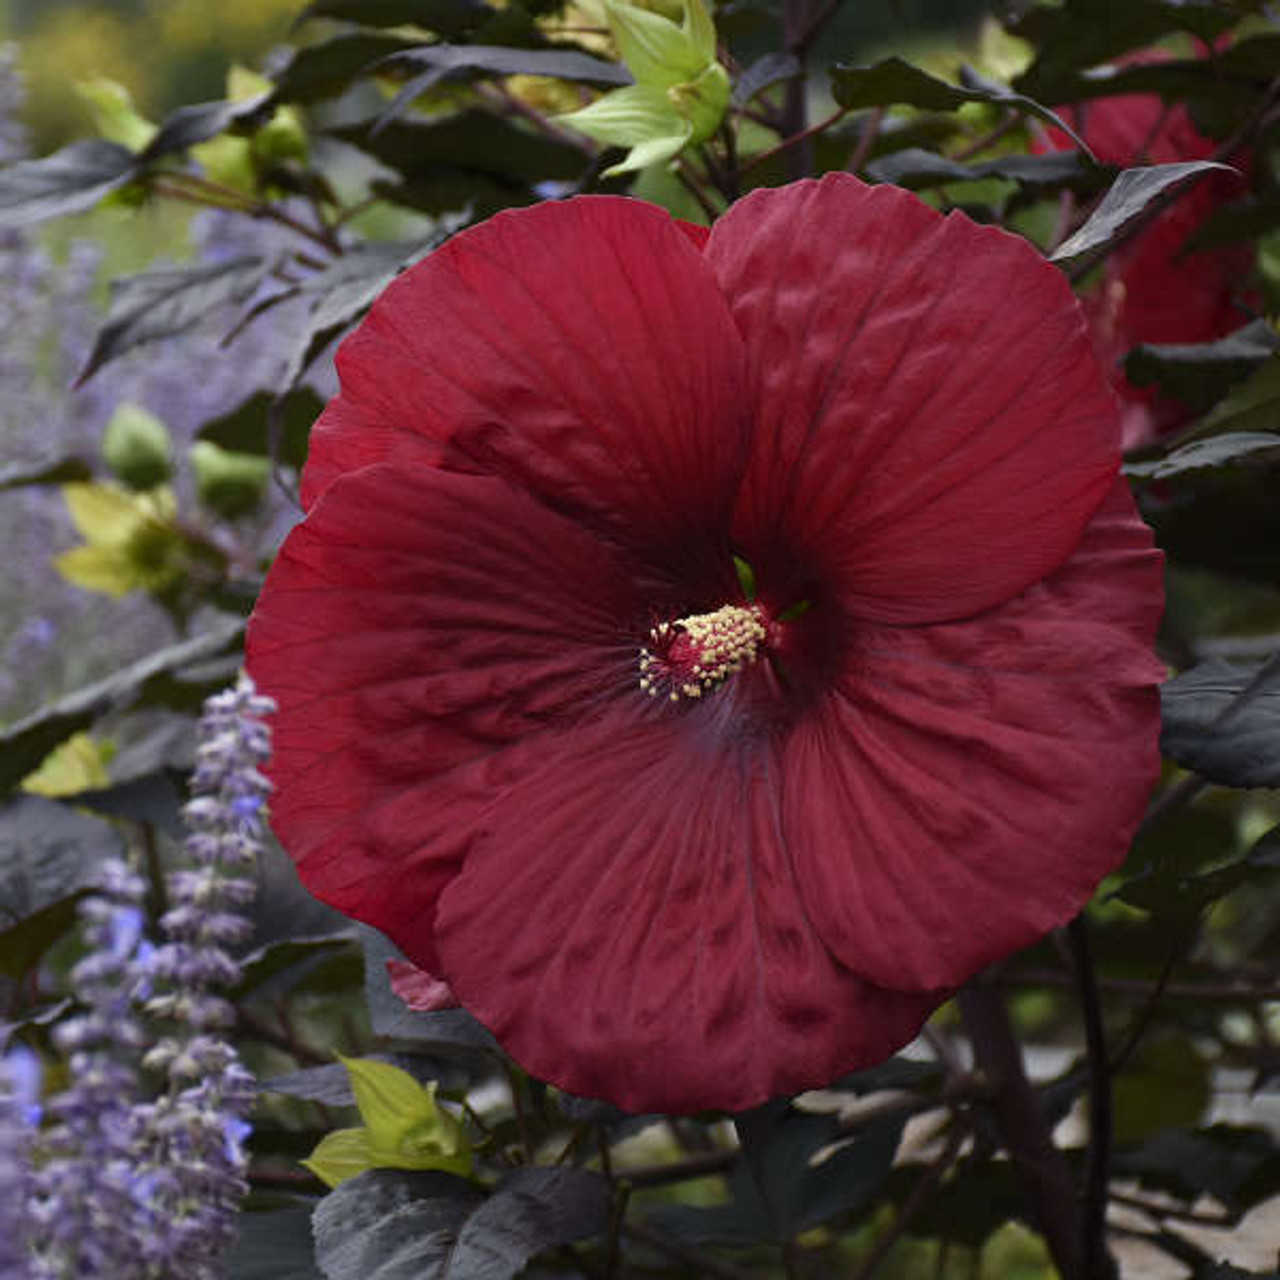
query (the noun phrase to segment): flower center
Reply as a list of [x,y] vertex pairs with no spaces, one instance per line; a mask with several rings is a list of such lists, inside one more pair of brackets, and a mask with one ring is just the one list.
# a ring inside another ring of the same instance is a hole
[[654,698],[662,696],[673,702],[686,698],[696,699],[721,684],[744,665],[755,662],[768,633],[765,614],[759,605],[726,605],[710,613],[692,615],[656,625],[649,632],[650,647],[640,648],[638,661],[640,688]]

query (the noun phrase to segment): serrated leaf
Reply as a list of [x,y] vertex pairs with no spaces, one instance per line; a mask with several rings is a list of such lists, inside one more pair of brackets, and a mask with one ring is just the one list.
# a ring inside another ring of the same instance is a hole
[[417,42],[390,35],[360,32],[336,36],[330,40],[298,49],[274,79],[276,100],[287,102],[311,102],[335,95],[355,80],[373,72],[375,67],[391,55],[413,47]]
[[150,161],[172,153],[182,151],[220,135],[233,126],[249,126],[258,116],[264,120],[269,113],[272,96],[271,92],[262,92],[245,99],[230,101],[216,101],[186,105],[178,108],[165,119],[154,137],[138,157],[140,162]]
[[212,310],[245,301],[272,270],[274,263],[259,257],[244,257],[217,264],[149,271],[114,281],[107,319],[99,331],[88,359],[75,384],[81,386],[103,365],[138,346],[186,332],[204,320]]
[[370,1171],[345,1183],[319,1203],[313,1218],[318,1260],[328,1280],[512,1280],[543,1250],[599,1232],[607,1225],[611,1198],[606,1182],[583,1169],[534,1167],[513,1172],[488,1199],[468,1183],[441,1174]]
[[1130,477],[1153,481],[1167,481],[1190,473],[1242,462],[1269,462],[1280,456],[1280,433],[1252,432],[1231,432],[1195,441],[1178,448],[1164,458],[1153,461],[1127,463],[1122,470]]
[[310,19],[324,18],[354,22],[370,27],[418,26],[455,39],[476,28],[492,16],[492,9],[478,0],[312,0],[298,17],[294,25]]
[[101,139],[87,139],[73,142],[61,150],[41,159],[20,161],[0,171],[0,230],[7,230],[89,209],[109,193],[138,175],[137,158],[128,149]]
[[442,1276],[442,1280],[507,1280],[518,1275],[532,1258],[553,1246],[570,1243],[604,1231],[608,1224],[612,1198],[607,1182],[586,1169],[567,1167],[531,1167],[518,1170],[504,1179],[492,1196],[473,1213],[462,1228]]
[[[1157,385],[1162,394],[1173,397],[1201,413],[1210,409],[1232,386],[1247,377],[1280,348],[1280,341],[1271,325],[1259,318],[1217,341],[1191,344],[1143,344],[1135,347],[1125,359],[1125,372],[1129,381],[1137,386]],[[1256,426],[1280,425],[1280,361],[1275,361],[1277,371],[1274,375],[1274,402],[1268,403],[1268,420]]]
[[1050,259],[1059,266],[1073,266],[1100,254],[1116,242],[1140,219],[1171,202],[1177,195],[1209,173],[1218,172],[1237,173],[1230,166],[1211,161],[1192,161],[1132,168],[1123,170],[1085,224],[1057,249]]
[[1163,726],[1160,746],[1165,755],[1209,780],[1236,787],[1280,786],[1280,658],[1273,658],[1260,668],[1243,668],[1214,658],[1164,684],[1161,691]]
[[1071,128],[1058,114],[1033,99],[978,75],[969,68],[965,84],[953,85],[932,75],[894,55],[871,65],[836,64],[831,71],[833,97],[839,105],[849,109],[903,104],[934,111],[953,111],[968,103],[978,102],[1005,106],[1039,117],[1073,137],[1087,154],[1088,149]]
[[81,813],[66,805],[40,796],[21,794],[0,805],[0,973],[17,978],[72,922],[69,899],[92,885],[102,862],[123,852],[121,835],[105,820]]
[[96,683],[83,688],[0,731],[0,795],[9,791],[61,742],[80,730],[88,728],[97,716],[109,710],[119,710],[150,701],[165,699],[171,677],[226,650],[241,639],[244,623],[240,620],[221,624],[191,640],[159,650]]

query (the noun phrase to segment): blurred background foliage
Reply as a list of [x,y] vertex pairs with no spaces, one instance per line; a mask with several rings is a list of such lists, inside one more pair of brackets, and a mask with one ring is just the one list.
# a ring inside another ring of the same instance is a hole
[[[181,104],[220,97],[229,62],[257,64],[288,35],[300,8],[295,0],[47,0],[0,0],[0,38],[18,41],[29,100],[27,115],[37,153],[43,153],[88,130],[89,120],[84,104],[67,92],[68,85],[100,76],[125,84],[144,115],[158,116]],[[896,52],[903,52],[902,34],[910,32],[909,44],[937,47],[975,30],[979,17],[993,7],[984,0],[869,0],[845,7],[824,34],[818,55],[875,50],[892,43]]]

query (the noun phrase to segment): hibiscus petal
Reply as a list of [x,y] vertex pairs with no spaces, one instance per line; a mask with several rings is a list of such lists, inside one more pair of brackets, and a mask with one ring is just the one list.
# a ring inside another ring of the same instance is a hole
[[498,474],[552,507],[604,525],[632,545],[672,548],[708,529],[725,538],[748,444],[741,344],[717,285],[692,236],[657,207],[619,198],[591,197],[503,213],[457,236],[391,284],[337,356],[343,393],[316,424],[303,492],[309,502],[340,473],[378,460],[447,457],[456,465]]
[[1159,666],[1150,644],[1159,614],[1161,560],[1124,484],[1118,481],[1072,559],[1058,572],[1011,602],[969,621],[924,628],[865,627],[849,635],[847,665],[836,692],[819,712],[799,722],[785,750],[786,831],[795,848],[807,908],[828,946],[851,968],[881,985],[905,988],[959,984],[980,967],[1030,942],[1075,914],[1103,876],[1120,864],[1158,772]]
[[385,931],[434,972],[430,925],[436,896],[456,869],[495,795],[541,752],[541,738],[598,711],[614,697],[636,698],[634,632],[621,629],[642,610],[615,555],[592,536],[494,478],[379,465],[336,480],[288,538],[271,572],[248,632],[248,666],[261,689],[276,699],[272,824],[314,894]]
[[738,514],[737,533],[748,557],[783,540],[826,581],[850,613],[879,622],[935,622],[964,617],[1008,599],[1064,562],[1110,486],[1119,458],[1116,406],[1091,352],[1080,311],[1064,279],[1023,240],[953,214],[946,218],[894,187],[869,188],[846,174],[750,194],[714,225],[707,251],[748,349],[756,422],[752,458]]
[[812,928],[780,834],[776,765],[768,750],[733,751],[685,717],[623,706],[559,739],[543,768],[517,784],[487,816],[487,831],[441,899],[437,931],[444,972],[461,999],[531,1073],[581,1095],[606,1097],[633,1111],[689,1112],[709,1107],[741,1110],[773,1096],[829,1082],[842,1071],[881,1060],[914,1035],[942,994],[888,992],[861,980],[833,958]]

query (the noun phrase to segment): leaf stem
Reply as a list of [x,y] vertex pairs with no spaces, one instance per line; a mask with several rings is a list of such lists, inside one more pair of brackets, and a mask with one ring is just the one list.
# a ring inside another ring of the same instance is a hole
[[1029,1079],[1001,990],[990,983],[970,982],[958,995],[963,1024],[973,1047],[975,1065],[990,1081],[994,1090],[991,1106],[1002,1140],[1020,1174],[1035,1222],[1044,1237],[1063,1280],[1080,1280],[1089,1275],[1081,1258],[1082,1227],[1080,1206],[1066,1160],[1052,1141],[1049,1128]]
[[1096,974],[1085,915],[1081,913],[1069,923],[1067,933],[1072,952],[1085,1031],[1089,1077],[1090,1123],[1081,1248],[1087,1275],[1105,1276],[1115,1270],[1106,1247],[1106,1219],[1107,1195],[1110,1179],[1110,1152],[1112,1136],[1112,1102],[1110,1068]]
[[801,132],[789,135],[773,147],[750,157],[741,166],[739,172],[744,173],[830,128],[849,112],[850,108],[840,108],[822,121],[805,129]]

